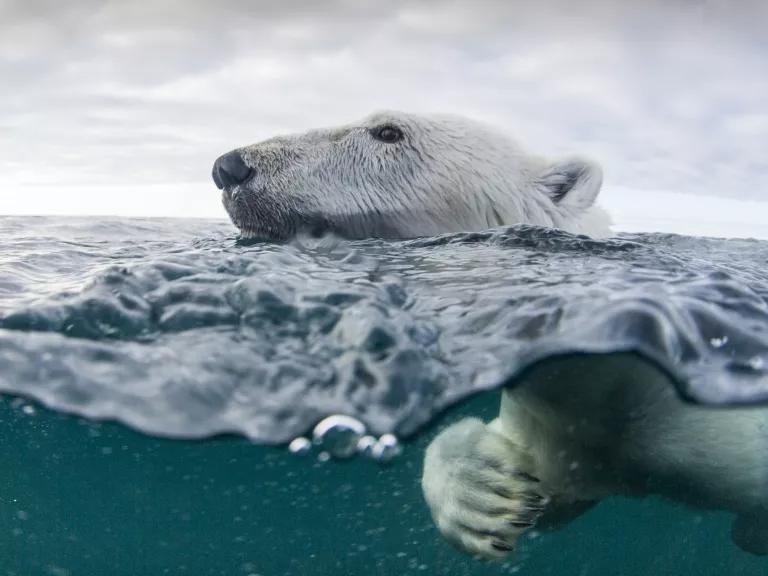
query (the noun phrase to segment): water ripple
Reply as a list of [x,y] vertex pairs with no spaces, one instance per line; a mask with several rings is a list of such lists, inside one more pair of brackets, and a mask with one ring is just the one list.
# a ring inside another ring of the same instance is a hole
[[[305,239],[285,245],[238,241],[228,224],[215,221],[0,218],[0,391],[31,397],[53,408],[90,417],[116,419],[151,434],[185,438],[232,432],[266,443],[285,442],[307,433],[321,420],[336,413],[353,418],[376,436],[412,434],[444,408],[480,390],[511,384],[530,366],[564,354],[606,355],[631,351],[658,365],[689,400],[712,403],[748,403],[768,400],[768,243],[748,240],[719,240],[656,234],[635,234],[602,241],[529,226],[400,242]],[[381,451],[396,450],[384,442]]]

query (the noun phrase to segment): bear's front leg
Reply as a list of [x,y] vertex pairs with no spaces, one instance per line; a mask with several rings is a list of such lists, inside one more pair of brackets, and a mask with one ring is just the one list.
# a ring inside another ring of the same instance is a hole
[[441,533],[458,548],[471,554],[491,559],[503,558],[514,549],[517,538],[535,523],[549,502],[549,497],[540,490],[541,484],[536,477],[532,459],[492,424],[487,425],[477,418],[467,418],[445,429],[432,442],[426,451],[422,483],[423,491],[433,517]]

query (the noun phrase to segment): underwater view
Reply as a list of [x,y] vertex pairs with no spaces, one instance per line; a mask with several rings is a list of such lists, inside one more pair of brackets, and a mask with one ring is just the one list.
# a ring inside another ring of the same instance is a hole
[[218,220],[0,217],[0,576],[134,574],[245,575],[396,574],[765,575],[768,569],[768,242],[625,233],[603,241],[530,225],[401,241],[300,238],[284,244],[241,240],[232,225]]

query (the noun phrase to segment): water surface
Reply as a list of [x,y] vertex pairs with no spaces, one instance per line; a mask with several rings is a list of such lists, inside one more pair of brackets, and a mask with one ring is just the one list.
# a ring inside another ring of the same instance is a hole
[[[728,521],[722,514],[697,512],[655,500],[605,502],[562,532],[530,535],[521,552],[505,565],[487,565],[459,555],[439,538],[418,492],[421,458],[447,407],[455,407],[450,418],[470,414],[494,417],[500,386],[513,385],[526,370],[566,354],[588,354],[595,359],[629,351],[661,368],[687,401],[719,405],[750,404],[768,401],[768,241],[695,238],[662,234],[624,234],[604,242],[529,226],[400,242],[303,239],[289,244],[241,243],[228,223],[213,221],[14,218],[0,218],[0,405],[0,452],[6,465],[0,476],[0,574],[263,574],[373,573],[378,574],[647,574],[765,574],[766,562],[742,553],[728,543]],[[356,418],[375,439],[392,432],[404,443],[403,453],[386,467],[361,458],[344,463],[318,460],[322,445],[303,457],[287,452],[284,444],[311,431],[320,420],[336,413]]]

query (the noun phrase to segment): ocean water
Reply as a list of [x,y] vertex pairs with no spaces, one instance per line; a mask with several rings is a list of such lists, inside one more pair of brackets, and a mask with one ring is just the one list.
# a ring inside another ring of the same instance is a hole
[[[439,536],[421,496],[419,484],[424,449],[443,425],[468,415],[492,419],[498,411],[500,387],[516,385],[528,370],[576,354],[595,362],[629,353],[661,370],[686,401],[723,406],[763,404],[768,400],[768,241],[696,238],[663,234],[626,234],[602,242],[529,226],[400,242],[303,238],[289,244],[242,242],[226,222],[194,220],[130,220],[6,217],[0,225],[0,575],[161,574],[586,574],[767,574],[768,560],[744,553],[730,543],[728,514],[701,511],[653,498],[607,500],[559,532],[529,532],[513,557],[502,563],[485,563],[457,552]],[[369,449],[350,458],[347,450],[365,435]],[[323,433],[321,424],[336,415],[338,425]]]

